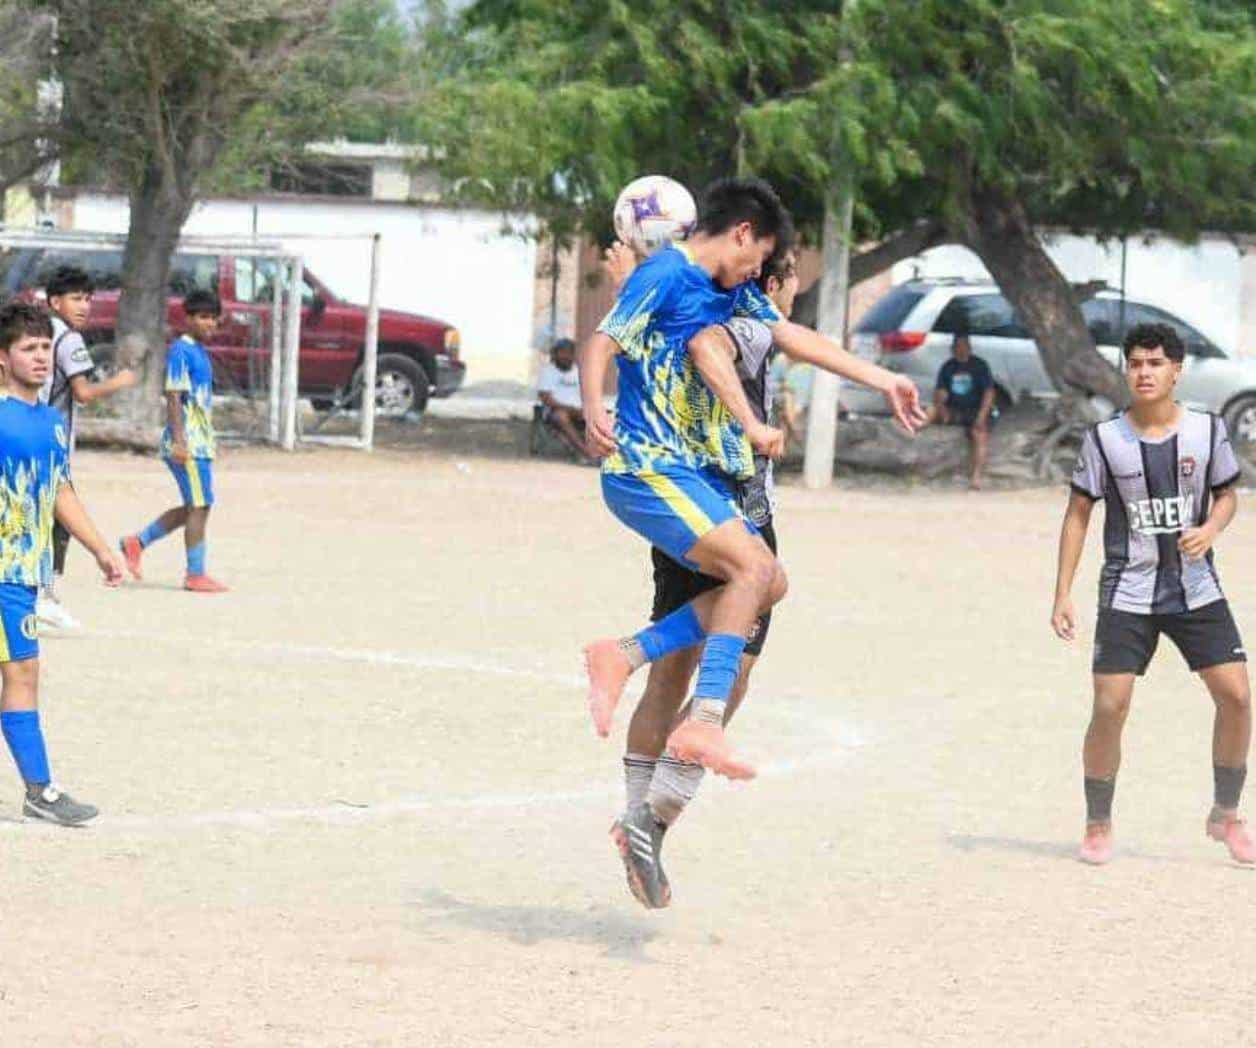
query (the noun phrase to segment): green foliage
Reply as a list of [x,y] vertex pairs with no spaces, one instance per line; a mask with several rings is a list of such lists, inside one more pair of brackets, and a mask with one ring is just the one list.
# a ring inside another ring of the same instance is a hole
[[64,89],[61,133],[67,177],[131,186],[156,164],[176,173],[180,191],[258,187],[266,183],[270,169],[299,155],[305,142],[314,139],[384,140],[400,130],[396,115],[406,94],[401,76],[411,56],[411,31],[389,0],[69,0],[30,0],[28,8],[57,15],[56,74]]
[[1256,35],[1250,6],[1231,0],[862,0],[848,13],[837,0],[782,4],[768,0],[479,0],[458,20],[437,4],[423,27],[423,66],[410,134],[436,148],[440,165],[464,197],[539,212],[563,233],[578,224],[602,232],[616,190],[635,174],[661,170],[696,186],[729,171],[752,169],[775,181],[806,227],[814,229],[839,163],[857,175],[857,233],[871,235],[929,216],[961,228],[974,186],[997,187],[1020,200],[1034,220],[1115,233],[1154,225],[1187,239],[1202,228],[1251,229],[1255,223],[1249,173],[1256,168]]
[[461,197],[540,213],[561,234],[578,225],[599,227],[622,184],[643,172],[660,170],[694,186],[744,166],[745,141],[741,118],[746,109],[804,88],[813,78],[835,33],[840,4],[813,2],[783,6],[758,0],[691,0],[685,3],[570,0],[480,0],[458,21],[441,9],[425,26],[423,50],[432,59],[416,100],[412,134],[438,151],[439,164]]

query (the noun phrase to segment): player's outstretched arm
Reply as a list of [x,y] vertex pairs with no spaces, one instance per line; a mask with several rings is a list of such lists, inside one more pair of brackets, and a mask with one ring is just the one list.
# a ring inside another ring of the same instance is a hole
[[617,450],[613,423],[604,403],[606,374],[611,361],[619,350],[618,344],[608,335],[600,331],[594,333],[579,350],[577,359],[586,432],[587,450],[593,458],[603,458]]
[[59,487],[54,506],[55,517],[67,531],[93,554],[104,576],[107,585],[116,586],[122,582],[122,569],[109,547],[91,520],[73,488],[68,483],[62,483]]
[[1063,521],[1059,543],[1056,585],[1051,621],[1053,629],[1060,638],[1070,641],[1075,638],[1077,618],[1076,611],[1071,595],[1072,586],[1080,560],[1093,507],[1093,500],[1074,490],[1070,495]]
[[905,376],[895,374],[849,352],[829,338],[799,324],[784,319],[770,326],[775,344],[791,359],[810,364],[881,392],[890,405],[894,418],[908,432],[914,433],[925,424],[926,414],[919,401],[919,393],[914,382]]
[[122,390],[134,386],[138,380],[136,373],[129,369],[122,369],[105,381],[93,384],[85,375],[75,376],[70,382],[72,397],[78,405],[86,405],[98,400],[109,397]]
[[710,388],[742,426],[755,451],[773,458],[779,458],[785,453],[785,433],[759,421],[752,408],[736,369],[735,361],[736,347],[727,330],[722,325],[713,325],[702,330],[689,341],[688,348],[695,367]]
[[1207,520],[1197,527],[1185,530],[1179,538],[1178,545],[1181,552],[1191,560],[1199,560],[1206,556],[1220,534],[1233,520],[1237,510],[1237,494],[1233,484],[1214,493],[1214,498]]

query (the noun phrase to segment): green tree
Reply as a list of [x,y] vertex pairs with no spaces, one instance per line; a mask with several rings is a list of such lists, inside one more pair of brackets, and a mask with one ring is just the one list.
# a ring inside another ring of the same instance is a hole
[[56,90],[50,82],[53,22],[47,17],[35,17],[12,0],[0,0],[0,222],[4,219],[4,196],[10,187],[31,177],[52,161],[56,154]]
[[1251,228],[1256,50],[1251,15],[1238,5],[1179,0],[862,0],[849,12],[836,0],[779,5],[768,0],[611,0],[479,0],[457,21],[438,9],[427,36],[433,74],[421,86],[415,132],[437,148],[440,165],[464,194],[503,206],[538,211],[562,231],[578,226],[603,234],[615,192],[632,175],[661,169],[695,186],[728,171],[754,169],[775,182],[807,230],[817,231],[841,164],[855,171],[857,239],[886,238],[881,251],[852,261],[853,278],[947,238],[974,249],[1022,315],[1057,386],[1124,399],[1121,380],[1094,350],[1074,293],[1042,248],[1038,230],[1060,225],[1114,234],[1154,227],[1188,239],[1204,228]]
[[[56,144],[66,175],[116,187],[129,197],[130,214],[116,332],[120,361],[142,367],[154,353],[159,366],[164,341],[167,287],[172,251],[194,202],[209,190],[263,184],[274,166],[300,154],[306,141],[340,135],[375,135],[384,131],[390,103],[384,88],[394,83],[409,31],[387,0],[46,0],[24,0],[27,18],[55,19],[55,46],[51,66],[61,98],[56,121]],[[146,383],[123,407],[134,421],[146,423],[156,409],[152,389],[160,382],[160,366],[145,367]]]

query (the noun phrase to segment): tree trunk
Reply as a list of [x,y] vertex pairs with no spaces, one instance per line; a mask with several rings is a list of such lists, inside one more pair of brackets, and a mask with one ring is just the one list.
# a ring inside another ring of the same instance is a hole
[[[879,274],[898,262],[915,256],[945,241],[945,227],[940,223],[922,220],[910,227],[896,232],[877,244],[851,256],[849,264],[849,284],[852,288],[858,284]],[[821,282],[817,280],[808,290],[798,295],[795,301],[792,319],[806,327],[817,328],[818,320],[819,294]]]
[[135,369],[141,377],[137,386],[118,395],[114,402],[121,417],[138,431],[151,430],[162,418],[168,288],[172,254],[194,201],[191,195],[182,192],[161,167],[152,164],[131,192],[128,237],[122,263],[122,286],[115,332],[118,365]]
[[1081,312],[1077,294],[1043,248],[1021,203],[998,190],[984,187],[972,189],[964,232],[966,244],[976,252],[1016,311],[1037,344],[1045,368],[1054,385],[1063,395],[1100,395],[1119,407],[1128,401],[1128,389],[1120,374],[1099,355]]

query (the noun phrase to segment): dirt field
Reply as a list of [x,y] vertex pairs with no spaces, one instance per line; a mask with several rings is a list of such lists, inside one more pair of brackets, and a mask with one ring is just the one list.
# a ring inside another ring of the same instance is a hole
[[[1088,707],[1088,632],[1073,650],[1055,640],[1047,623],[1061,492],[784,491],[778,527],[793,583],[734,738],[763,770],[749,787],[710,782],[666,843],[673,907],[647,914],[629,896],[606,833],[619,802],[624,709],[611,742],[595,739],[583,708],[578,652],[584,639],[640,625],[648,605],[647,551],[604,512],[592,469],[412,450],[376,453],[234,451],[220,461],[209,567],[235,589],[223,598],[180,593],[181,545],[168,539],[148,555],[148,582],[106,592],[81,549],[72,551],[65,601],[89,626],[79,637],[44,638],[43,698],[55,776],[106,814],[82,832],[21,823],[15,776],[0,799],[6,977],[0,987],[0,1046],[810,1045],[1244,1044],[1255,873],[1234,868],[1202,832],[1211,794],[1210,703],[1170,649],[1163,649],[1135,704],[1117,802],[1118,860],[1099,871],[1072,859],[1082,826],[1079,747]],[[173,485],[155,461],[88,451],[75,462],[78,488],[110,536],[135,528],[172,501]],[[1222,546],[1218,562],[1241,624],[1256,633],[1256,507],[1246,508]],[[1077,596],[1090,622],[1097,549],[1092,541]]]

